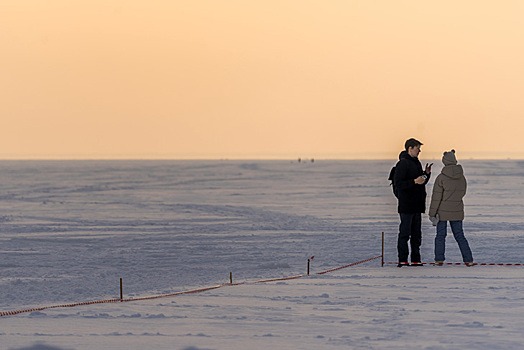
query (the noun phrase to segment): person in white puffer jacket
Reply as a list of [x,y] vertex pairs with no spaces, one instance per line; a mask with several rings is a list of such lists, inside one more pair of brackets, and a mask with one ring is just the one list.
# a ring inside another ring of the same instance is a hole
[[443,154],[442,160],[444,167],[441,172],[437,177],[434,184],[429,212],[430,221],[436,226],[435,249],[435,261],[436,265],[443,265],[445,258],[445,242],[447,234],[447,222],[449,221],[454,237],[457,242],[462,255],[463,261],[468,267],[473,265],[473,256],[468,242],[464,235],[463,229],[464,211],[463,197],[465,196],[467,188],[467,183],[462,166],[458,164],[455,154],[455,149]]

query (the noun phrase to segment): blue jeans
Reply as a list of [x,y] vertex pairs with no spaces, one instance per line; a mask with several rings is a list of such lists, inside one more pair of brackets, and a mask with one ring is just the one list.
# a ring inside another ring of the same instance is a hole
[[[457,221],[449,221],[454,237],[457,242],[463,258],[463,262],[473,262],[473,258],[472,253],[467,240],[464,235],[463,228],[463,223],[462,219]],[[439,221],[436,228],[435,247],[435,261],[445,261],[445,242],[447,234],[447,221]]]

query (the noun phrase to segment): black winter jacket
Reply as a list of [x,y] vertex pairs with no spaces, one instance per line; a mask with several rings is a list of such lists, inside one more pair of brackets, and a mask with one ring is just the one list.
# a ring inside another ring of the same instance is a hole
[[399,160],[396,165],[394,180],[394,182],[398,192],[398,213],[424,213],[426,208],[426,193],[425,186],[429,180],[430,174],[426,174],[427,178],[423,185],[414,184],[414,179],[425,174],[419,159],[410,156],[407,151],[402,151],[399,156]]

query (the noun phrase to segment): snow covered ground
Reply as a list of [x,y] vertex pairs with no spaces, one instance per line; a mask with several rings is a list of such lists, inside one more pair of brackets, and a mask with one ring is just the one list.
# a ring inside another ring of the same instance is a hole
[[[0,312],[4,311],[119,297],[119,278],[123,278],[125,299],[151,296],[228,283],[231,271],[235,282],[247,282],[199,293],[140,301],[48,309],[0,318],[0,343],[4,349],[260,349],[270,347],[281,349],[349,348],[354,349],[522,349],[524,266],[433,266],[397,268],[389,264],[381,268],[379,259],[318,276],[317,272],[377,256],[381,251],[381,231],[386,233],[385,261],[396,261],[396,234],[398,223],[395,201],[386,178],[393,161],[223,161],[1,161],[0,179]],[[522,224],[524,181],[524,161],[462,161],[469,182],[465,229],[477,263],[523,263],[524,238]],[[424,219],[423,259],[432,262],[434,228]],[[260,279],[305,274],[307,259],[314,255],[311,277],[255,284]],[[461,262],[459,250],[450,234],[447,245],[447,261]],[[435,160],[435,176],[440,170],[440,162]]]

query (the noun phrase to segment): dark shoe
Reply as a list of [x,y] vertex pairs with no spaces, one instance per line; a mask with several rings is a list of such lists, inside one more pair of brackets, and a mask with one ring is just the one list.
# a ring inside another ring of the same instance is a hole
[[411,265],[409,266],[423,266],[423,263],[421,262],[411,262]]
[[398,267],[409,266],[409,263],[407,262],[399,262],[397,266]]
[[435,261],[435,266],[443,266],[444,262],[445,261]]
[[476,265],[474,262],[465,262],[465,265],[469,267]]

